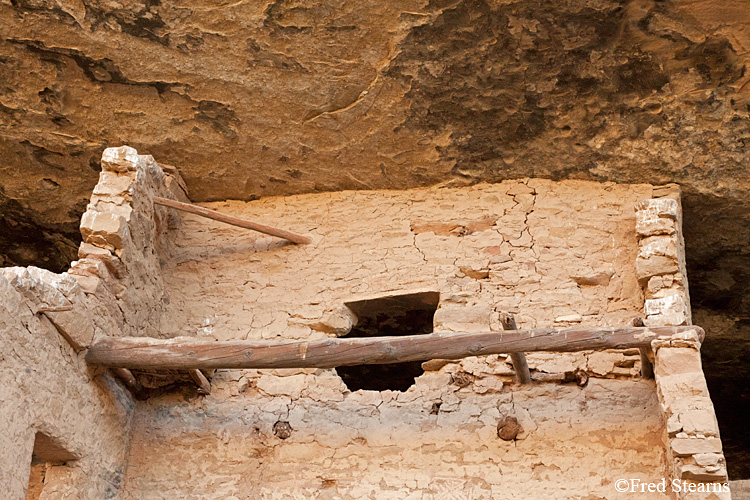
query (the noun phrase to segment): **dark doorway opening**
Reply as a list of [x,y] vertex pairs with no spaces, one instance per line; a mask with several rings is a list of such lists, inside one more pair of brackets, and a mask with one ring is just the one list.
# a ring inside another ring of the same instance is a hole
[[[342,338],[415,335],[432,333],[433,329],[433,318],[439,302],[439,292],[422,292],[351,302],[346,304],[358,319],[357,325]],[[338,367],[337,371],[350,391],[365,390],[382,390],[405,391],[414,384],[415,378],[423,373],[421,360],[410,362],[375,365],[362,365]]]
[[47,476],[47,472],[51,467],[62,466],[70,461],[76,460],[78,458],[69,452],[44,433],[37,432],[35,436],[34,446],[32,454],[31,467],[28,486],[25,500],[38,500],[48,482]]

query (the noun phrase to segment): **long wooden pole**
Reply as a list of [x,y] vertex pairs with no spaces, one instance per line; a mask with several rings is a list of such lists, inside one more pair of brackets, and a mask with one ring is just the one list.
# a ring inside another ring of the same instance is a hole
[[156,204],[187,212],[214,220],[256,231],[273,236],[285,239],[297,244],[308,244],[312,241],[310,238],[284,230],[242,219],[228,215],[196,205],[158,197],[152,199]]
[[[649,354],[653,355],[652,349],[649,347],[641,347],[639,350],[641,365],[641,376],[645,379],[654,379],[654,366],[649,358]],[[644,326],[643,318],[637,317],[631,320],[631,325],[637,327]]]
[[661,336],[671,336],[681,332],[694,331],[703,339],[703,329],[694,326],[647,328],[641,327],[542,329],[495,332],[461,333],[437,333],[407,336],[360,338],[336,338],[307,341],[238,340],[232,341],[211,341],[189,338],[164,339],[142,338],[109,338],[99,341],[89,349],[85,359],[91,364],[136,369],[237,369],[260,368],[330,368],[340,366],[393,363],[433,359],[458,359],[470,356],[520,352],[547,351],[567,352],[585,350],[649,347],[651,341]]

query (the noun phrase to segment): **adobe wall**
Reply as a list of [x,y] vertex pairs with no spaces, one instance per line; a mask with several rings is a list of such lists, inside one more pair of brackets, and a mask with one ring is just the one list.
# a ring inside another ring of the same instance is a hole
[[[189,388],[136,402],[104,369],[84,367],[83,350],[105,336],[197,336],[209,339],[314,339],[347,334],[359,320],[345,304],[421,291],[440,294],[433,322],[434,331],[499,331],[501,312],[513,312],[520,328],[558,326],[622,326],[641,315],[652,325],[690,322],[678,206],[676,216],[661,205],[673,206],[674,189],[569,181],[559,183],[530,179],[470,187],[334,193],[206,204],[224,212],[311,236],[312,244],[302,246],[156,206],[154,196],[187,199],[177,174],[129,147],[105,150],[99,183],[81,223],[84,242],[68,274],[58,275],[26,267],[1,271],[0,325],[4,330],[2,384],[9,393],[0,421],[9,421],[0,479],[13,498],[24,498],[35,431],[46,432],[77,459],[50,473],[71,476],[43,490],[41,498],[122,499],[389,498],[418,499],[459,498],[619,498],[614,486],[619,478],[651,482],[674,476],[703,482],[726,479],[720,442],[698,357],[699,342],[694,337],[663,339],[656,343],[656,381],[641,379],[639,351],[526,354],[535,382],[530,386],[516,385],[510,360],[502,355],[423,363],[424,372],[407,391],[349,391],[335,370],[220,370],[212,374],[212,394],[204,397]],[[656,226],[647,225],[650,206],[656,206]],[[39,314],[39,307],[61,307],[67,310]],[[729,498],[707,495],[684,498]]]
[[[23,500],[28,483],[33,452],[41,452],[38,458],[56,462],[44,471],[46,485],[40,498],[44,500],[61,499],[113,499],[118,497],[123,478],[134,406],[130,393],[116,382],[108,373],[89,369],[83,360],[83,351],[78,352],[61,332],[93,333],[83,294],[75,281],[66,275],[58,275],[38,268],[5,268],[0,271],[0,436],[0,489],[2,499]],[[64,452],[35,449],[35,436],[38,431],[47,436]],[[46,314],[37,313],[38,307],[71,305],[73,310]],[[70,459],[64,465],[57,461]]]
[[[115,335],[157,335],[164,293],[160,269],[161,261],[169,256],[168,228],[179,223],[164,210],[155,213],[152,196],[184,197],[176,177],[165,174],[150,156],[140,156],[131,148],[108,149],[103,158],[101,175],[81,224],[84,242],[68,273],[57,274],[33,267],[0,268],[0,449],[0,490],[4,499],[25,499],[34,455],[34,474],[45,482],[35,486],[40,500],[70,499],[95,500],[120,498],[135,406],[133,397],[107,370],[89,367],[84,361],[85,350],[99,337]],[[45,436],[46,442],[34,441],[38,434]]]
[[309,338],[347,332],[351,322],[342,305],[346,302],[423,290],[434,290],[442,293],[435,329],[485,329],[497,324],[492,311],[514,311],[520,327],[564,325],[621,325],[642,314],[643,295],[634,270],[637,251],[634,205],[652,194],[651,186],[526,180],[456,189],[423,189],[404,191],[367,191],[271,198],[249,203],[237,202],[211,203],[205,206],[241,217],[273,224],[313,237],[311,246],[286,245],[284,241],[184,214],[174,240],[173,256],[162,270],[169,299],[161,333],[166,336],[211,334],[219,339],[254,338]]
[[[348,391],[334,370],[243,370],[215,372],[211,396],[175,395],[139,402],[125,489],[127,499],[186,498],[370,498],[437,499],[452,491],[456,498],[618,498],[613,482],[623,477],[655,482],[668,475],[665,425],[654,382],[640,379],[638,351],[526,355],[537,382],[529,388],[515,385],[509,358],[492,356],[449,363],[433,363],[407,392]],[[651,186],[526,180],[456,189],[424,189],[401,192],[350,192],[207,204],[210,208],[312,236],[311,246],[288,245],[279,240],[184,214],[174,236],[173,257],[161,268],[167,296],[161,334],[237,339],[320,338],[345,334],[356,320],[343,305],[347,302],[419,291],[439,291],[441,300],[434,319],[435,332],[500,329],[499,312],[514,312],[520,327],[625,325],[642,313],[645,299],[634,268],[638,251],[634,205],[655,195]],[[523,431],[511,442],[498,438],[498,426],[509,416],[517,417]],[[564,382],[579,368],[591,376],[587,387]]]

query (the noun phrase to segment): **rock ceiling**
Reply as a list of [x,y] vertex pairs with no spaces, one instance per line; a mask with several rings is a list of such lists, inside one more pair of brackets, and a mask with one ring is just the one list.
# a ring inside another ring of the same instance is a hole
[[123,0],[1,0],[0,13],[0,264],[31,264],[61,270],[75,255],[79,219],[98,176],[100,154],[105,147],[128,144],[180,169],[195,200],[250,199],[271,195],[347,189],[404,188],[442,183],[451,185],[529,176],[626,182],[679,183],[683,186],[692,287],[699,302],[722,309],[750,311],[750,300],[740,293],[750,281],[746,243],[750,241],[749,213],[750,79],[746,66],[750,55],[750,10],[743,0],[701,0],[678,2],[579,0],[556,1],[408,0],[403,1],[293,0],[266,2]]

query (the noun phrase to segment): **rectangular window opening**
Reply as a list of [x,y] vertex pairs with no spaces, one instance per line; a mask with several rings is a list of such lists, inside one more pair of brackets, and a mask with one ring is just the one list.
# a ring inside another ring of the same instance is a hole
[[[416,335],[433,333],[433,318],[439,302],[439,292],[418,292],[408,294],[396,295],[347,303],[346,305],[358,319],[357,324],[342,338]],[[386,390],[405,391],[414,384],[415,378],[423,374],[422,360],[402,363],[348,366],[338,367],[336,370],[350,391],[365,390],[381,391]]]

